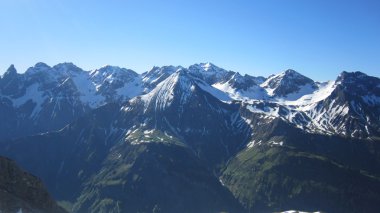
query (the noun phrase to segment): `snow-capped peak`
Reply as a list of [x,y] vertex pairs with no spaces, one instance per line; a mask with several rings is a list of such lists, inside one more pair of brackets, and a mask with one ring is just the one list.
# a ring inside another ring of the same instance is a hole
[[183,67],[179,66],[167,66],[159,67],[155,66],[149,71],[142,74],[142,80],[146,87],[151,89],[153,88],[172,74],[179,70],[183,69]]
[[74,72],[83,72],[83,70],[72,63],[70,62],[66,62],[64,63],[60,63],[54,66],[53,65],[53,69],[61,73]]
[[[259,101],[271,103],[293,111],[309,119],[306,121],[317,120],[309,127],[334,133],[331,122],[338,116],[343,116],[341,129],[353,117],[378,123],[378,107],[380,103],[380,79],[360,72],[342,72],[336,80],[324,83],[316,82],[291,69],[269,77],[263,82],[263,78],[246,75],[242,76],[239,72],[227,71],[210,63],[203,63],[192,65],[188,69],[178,66],[171,66],[155,67],[151,70],[140,75],[131,70],[115,66],[107,65],[91,71],[85,71],[71,63],[62,63],[51,67],[43,63],[38,63],[33,67],[29,68],[26,73],[18,74],[12,64],[0,79],[0,95],[5,98],[17,109],[25,106],[30,102],[30,114],[34,119],[46,105],[55,103],[74,104],[82,109],[92,109],[111,102],[124,102],[140,95],[146,106],[153,106],[157,109],[170,106],[173,101],[183,106],[192,98],[207,93],[222,101],[240,100],[244,102]],[[376,131],[368,128],[364,126],[360,131]],[[349,130],[338,130],[343,133]],[[318,124],[325,121],[324,125]]]
[[188,71],[193,75],[205,81],[210,84],[214,84],[218,82],[224,82],[230,78],[234,73],[234,72],[223,69],[211,63],[199,63],[201,64],[196,64],[189,66]]
[[[159,109],[161,110],[171,105],[173,99],[177,95],[178,91],[184,94],[190,94],[190,88],[192,83],[190,77],[189,79],[185,70],[179,69],[157,85],[153,90],[146,94],[141,96],[141,100],[145,101],[145,105],[146,109],[149,105],[154,105],[155,110]],[[185,102],[186,97],[183,97]]]
[[316,83],[312,80],[291,69],[289,69],[277,75],[270,76],[265,82],[261,84],[261,87],[265,88],[270,96],[286,97],[287,95],[298,92],[299,91],[304,87],[310,87],[310,92],[313,92],[313,90],[317,89]]
[[90,71],[90,76],[94,77],[107,78],[113,78],[118,77],[116,76],[122,77],[126,75],[135,76],[139,75],[138,74],[132,70],[115,66],[108,65],[101,67],[101,68]]
[[205,71],[216,71],[223,70],[223,69],[210,62],[206,62],[208,63],[201,63],[200,62],[199,67]]
[[177,71],[178,70],[183,69],[183,67],[179,66],[175,66],[169,65],[171,66],[163,66],[161,67],[155,66],[149,71],[145,73],[142,74],[146,76],[147,76],[159,73],[161,74],[163,73],[167,73],[171,74]]
[[239,74],[241,73],[237,72],[235,73],[234,73],[230,79],[228,81],[232,83],[232,81],[235,83],[244,83],[244,77]]
[[52,69],[51,67],[46,64],[42,62],[39,62],[33,67],[28,68],[26,72],[24,73],[29,74],[33,74],[35,73],[48,71]]
[[172,104],[175,100],[179,102],[180,106],[186,104],[196,89],[200,89],[209,94],[223,101],[227,101],[231,100],[225,93],[212,87],[201,79],[198,78],[186,69],[183,68],[178,70],[163,81],[158,84],[153,90],[146,94],[141,96],[141,100],[143,100],[146,107],[150,106],[155,108],[155,110],[160,110],[165,109]]
[[221,72],[227,72],[227,71],[213,64],[213,63],[208,62],[206,63],[202,63],[196,64],[189,66],[189,70],[192,72],[197,72],[201,71],[206,72],[212,72],[216,73]]
[[119,66],[106,65],[104,66],[99,69],[97,69],[98,71],[103,72],[110,72],[114,73],[117,72],[121,72],[132,71],[132,70],[124,68],[119,67]]
[[213,63],[208,62],[200,65],[207,71],[211,68],[210,67],[216,66],[212,64]]
[[287,70],[282,72],[281,73],[269,76],[267,80],[260,86],[265,87],[267,87],[274,88],[286,83],[288,83],[284,81],[290,81],[293,79],[310,79],[302,75],[294,70],[290,69]]

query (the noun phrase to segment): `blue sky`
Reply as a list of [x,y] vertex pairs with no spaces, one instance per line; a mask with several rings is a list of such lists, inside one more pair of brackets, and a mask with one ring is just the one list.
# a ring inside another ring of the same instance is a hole
[[140,73],[149,69],[155,65],[188,65],[201,62],[211,62],[224,68],[246,74],[267,76],[289,68],[294,69],[305,75],[317,80],[335,79],[342,70],[353,71],[359,70],[371,75],[380,76],[380,1],[372,0],[223,0],[93,0],[0,0],[0,73],[4,72],[10,64],[14,64],[19,72],[23,72],[29,67],[40,61],[53,65],[62,62],[72,62],[87,70],[97,68],[107,64],[116,65],[133,69]]

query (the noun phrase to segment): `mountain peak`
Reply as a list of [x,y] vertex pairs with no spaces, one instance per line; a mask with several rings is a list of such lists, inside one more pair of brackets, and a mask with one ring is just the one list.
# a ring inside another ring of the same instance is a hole
[[179,66],[164,66],[162,67],[154,66],[151,70],[146,72],[142,74],[143,81],[147,86],[152,88],[161,82],[174,73],[178,70],[183,69],[183,67]]
[[151,111],[162,111],[171,108],[170,106],[175,106],[173,107],[179,109],[188,104],[189,104],[192,97],[201,95],[210,95],[221,101],[227,101],[231,100],[226,94],[219,90],[214,88],[204,81],[196,76],[191,72],[187,69],[183,68],[179,69],[157,85],[153,90],[146,94],[141,96],[141,100],[144,101],[145,110]]
[[211,63],[202,63],[198,64],[195,64],[188,67],[189,72],[201,79],[212,85],[213,84],[219,82],[227,81],[234,73],[234,72],[223,69]]
[[351,75],[358,76],[368,76],[364,73],[359,71],[347,72],[349,71],[343,71],[339,74],[345,76],[351,76],[349,75],[353,76]]
[[11,64],[7,70],[7,72],[11,70],[12,71],[16,71],[14,64]]
[[179,69],[181,69],[184,67],[178,66],[168,65],[170,66],[164,66],[160,67],[158,66],[154,66],[151,70],[146,73],[146,75],[148,75],[154,73],[160,72],[161,73],[163,72],[172,74],[173,73]]
[[105,65],[98,69],[99,70],[112,70],[119,71],[123,69],[124,68],[118,67],[120,66],[115,66],[107,64],[108,65]]
[[187,86],[190,82],[191,84],[192,78],[189,74],[188,70],[183,68],[181,68],[177,70],[171,75],[160,84],[162,84],[173,85],[178,84],[182,86]]
[[[378,97],[380,96],[380,79],[376,77],[366,75],[366,74],[358,71],[354,72],[348,72],[344,71],[337,77],[336,84],[340,86],[338,88],[342,89],[347,95],[351,97],[356,96],[361,98],[361,96],[369,96],[373,95],[373,97]],[[379,102],[376,98],[375,102]]]
[[287,69],[288,70],[284,71],[285,74],[298,75],[302,75],[296,71],[292,69]]
[[191,92],[193,82],[192,78],[188,74],[188,72],[184,69],[178,69],[164,80],[157,85],[154,89],[145,95],[141,96],[142,100],[146,103],[145,107],[154,106],[154,110],[162,110],[171,105],[175,97],[181,97],[181,102],[186,101],[188,96]]
[[337,76],[337,81],[341,82],[349,80],[348,81],[355,79],[360,79],[368,77],[368,75],[366,75],[366,74],[359,71],[351,72],[343,71],[343,73],[342,71],[338,77]]
[[206,63],[200,63],[200,66],[206,71],[210,70],[211,69],[219,68],[220,70],[220,68],[213,64],[214,63],[208,62]]
[[102,73],[110,73],[108,74],[115,73],[124,73],[122,72],[126,73],[128,72],[135,73],[134,71],[126,68],[119,67],[119,66],[106,65],[102,67],[101,68],[96,70],[97,71],[98,71]]
[[210,62],[205,62],[207,63],[201,63],[192,65],[189,67],[189,71],[190,70],[196,71],[194,70],[201,71],[225,71],[225,70],[221,68]]
[[51,70],[51,67],[46,64],[42,62],[40,62],[36,63],[33,67],[28,68],[26,72],[28,74],[34,74],[34,73],[46,71]]
[[13,64],[10,65],[10,66],[4,74],[4,76],[8,76],[12,75],[12,76],[17,74],[17,70],[15,68]]
[[291,93],[297,92],[301,87],[309,84],[312,88],[316,88],[316,86],[315,82],[311,79],[291,69],[289,69],[279,74],[270,76],[265,82],[261,84],[262,87],[267,88],[268,94],[273,95],[282,96],[286,96]]
[[79,72],[83,71],[83,70],[74,64],[70,62],[63,62],[65,63],[60,63],[54,66],[53,68],[56,70],[60,72],[66,72],[70,71]]
[[292,69],[288,69],[283,72],[278,75],[283,76],[283,78],[307,78],[307,77]]
[[237,73],[234,73],[228,81],[229,82],[239,83],[243,83],[245,79],[244,78],[239,72],[235,72]]
[[176,70],[175,73],[176,74],[179,76],[188,76],[189,75],[189,71],[187,69],[183,68],[180,68]]
[[50,66],[45,63],[41,62],[37,62],[39,63],[36,63],[34,67],[37,68],[52,68]]

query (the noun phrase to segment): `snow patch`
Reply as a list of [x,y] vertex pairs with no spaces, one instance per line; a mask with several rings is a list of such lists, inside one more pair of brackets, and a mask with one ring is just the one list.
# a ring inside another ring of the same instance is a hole
[[26,91],[24,95],[18,98],[14,99],[13,100],[13,105],[18,108],[25,104],[27,101],[31,100],[32,102],[36,104],[31,114],[31,117],[35,117],[42,109],[42,104],[46,101],[47,97],[43,92],[39,90],[39,84],[36,83],[26,88]]
[[[310,88],[304,86],[304,90],[299,92],[298,94],[292,94],[290,99],[276,99],[278,100],[274,101],[280,104],[297,106],[298,110],[305,111],[311,109],[313,105],[314,104],[325,99],[329,96],[330,96],[334,89],[335,89],[336,85],[334,81],[329,81],[327,82],[318,84],[319,88],[310,94],[306,92],[309,92]],[[298,99],[294,99],[294,97],[299,97]]]
[[245,146],[249,149],[250,149],[257,145],[261,145],[262,143],[261,139],[260,141],[258,141],[254,140],[250,142]]
[[203,90],[208,93],[220,100],[226,102],[233,100],[227,95],[223,92],[215,88],[210,86],[207,84],[201,83],[196,84]]
[[133,81],[126,83],[121,87],[117,89],[116,88],[116,92],[119,97],[123,97],[124,99],[128,98],[132,98],[137,96],[143,94],[144,90],[144,87],[143,87],[141,78],[137,77],[138,78],[133,79]]
[[105,98],[99,94],[97,92],[97,88],[96,84],[89,79],[89,73],[87,72],[80,72],[82,73],[77,73],[71,77],[79,93],[79,97],[82,103],[87,104],[89,107],[94,108],[98,107],[104,104],[105,102]]
[[258,106],[252,105],[248,105],[246,108],[252,112],[257,113],[264,114],[271,117],[279,117],[279,107],[272,107],[264,106],[264,108],[263,109],[259,108],[256,107]]
[[211,85],[215,88],[227,94],[231,99],[238,100],[263,99],[267,99],[268,97],[264,90],[260,87],[256,85],[250,87],[246,90],[238,90],[232,87],[228,82],[223,82],[225,83],[218,83]]

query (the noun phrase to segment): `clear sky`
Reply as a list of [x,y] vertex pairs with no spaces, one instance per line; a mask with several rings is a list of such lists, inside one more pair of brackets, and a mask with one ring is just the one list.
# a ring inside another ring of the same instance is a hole
[[23,72],[29,67],[40,61],[53,65],[62,62],[72,62],[86,70],[97,68],[109,64],[130,68],[140,73],[150,69],[153,65],[181,65],[186,66],[201,62],[211,62],[226,69],[250,74],[267,76],[291,68],[316,80],[334,79],[342,70],[351,71],[359,70],[371,75],[380,76],[380,0],[187,0],[0,0],[0,73],[4,72],[10,64],[14,64],[19,72]]

